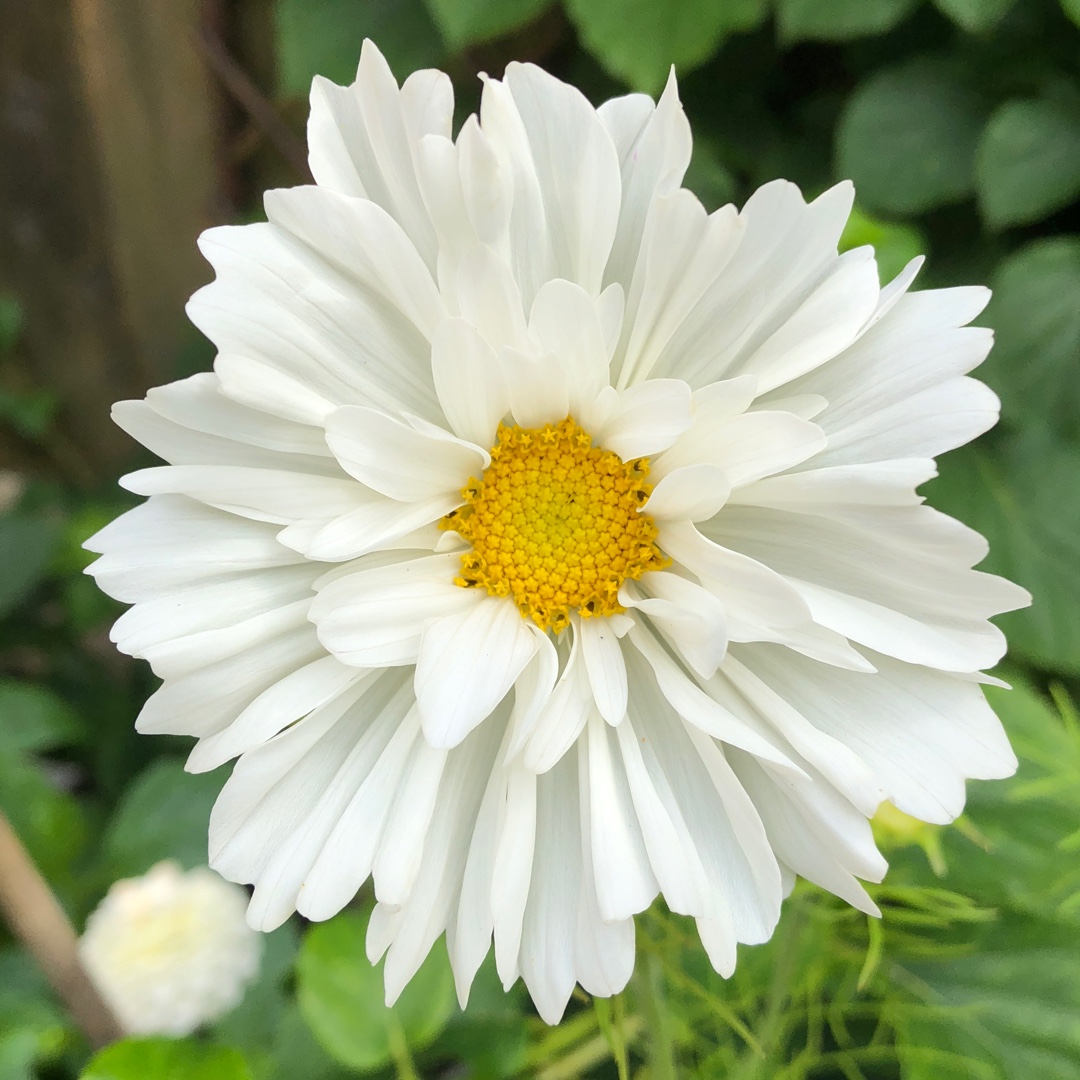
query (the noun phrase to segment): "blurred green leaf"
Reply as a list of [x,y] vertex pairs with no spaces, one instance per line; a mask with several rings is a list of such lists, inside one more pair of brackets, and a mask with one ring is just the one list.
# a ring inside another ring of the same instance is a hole
[[586,47],[610,73],[637,90],[656,95],[663,87],[671,67],[675,65],[680,77],[709,59],[728,35],[760,25],[767,11],[767,0],[687,0],[683,3],[665,3],[654,0],[565,0],[567,11]]
[[694,139],[692,158],[683,183],[685,187],[694,192],[710,212],[721,206],[733,201],[736,195],[736,180],[725,164],[715,143],[705,135]]
[[883,33],[896,25],[917,7],[921,0],[777,0],[777,16],[780,39],[786,43],[807,39],[830,41],[841,41]]
[[1061,0],[1061,6],[1066,15],[1078,26],[1080,26],[1080,0]]
[[47,434],[59,408],[59,400],[55,394],[45,390],[25,390],[20,392],[0,391],[0,422],[5,424],[21,436],[31,441],[42,441]]
[[298,1001],[306,1022],[327,1051],[343,1064],[364,1071],[378,1069],[394,1059],[394,1042],[403,1039],[411,1051],[424,1048],[439,1034],[455,1010],[453,977],[444,949],[436,947],[421,966],[392,1009],[385,1006],[382,968],[371,966],[365,954],[364,940],[369,916],[347,912],[310,929],[302,945],[298,962]]
[[188,869],[207,863],[207,834],[210,811],[226,778],[225,770],[200,774],[187,774],[178,759],[164,758],[153,762],[128,788],[111,821],[104,839],[104,847],[112,876],[117,877],[141,875],[162,859],[174,859]]
[[0,617],[18,605],[43,578],[59,538],[60,530],[57,524],[45,516],[15,513],[0,516]]
[[28,752],[48,749],[77,741],[80,735],[79,723],[66,703],[46,688],[36,684],[0,678],[0,753]]
[[995,346],[978,374],[1001,395],[1004,418],[1019,426],[1047,423],[1063,434],[1080,441],[1080,237],[1060,236],[1032,242],[1002,261],[993,279],[994,294],[985,319],[996,331]]
[[533,20],[552,4],[553,0],[425,0],[433,18],[445,41],[456,50],[509,32]]
[[947,455],[939,463],[940,477],[926,489],[931,504],[982,533],[990,541],[990,553],[978,569],[1009,577],[1032,591],[1033,606],[1002,616],[997,620],[1008,637],[1012,656],[1023,657],[1047,669],[1075,674],[1080,672],[1080,571],[1080,449],[1043,431],[1034,430],[1006,441],[1000,451],[983,446],[967,447]]
[[34,1066],[55,1058],[69,1040],[64,1017],[40,971],[27,954],[15,949],[2,949],[0,953],[0,1080],[36,1080]]
[[252,1080],[252,1074],[243,1058],[236,1050],[199,1043],[192,1040],[131,1039],[115,1043],[98,1053],[80,1075],[80,1080]]
[[871,216],[854,207],[840,239],[839,250],[842,252],[868,244],[874,248],[880,280],[883,284],[893,279],[914,258],[926,251],[927,241],[918,228],[909,224],[888,222]]
[[850,95],[837,129],[837,172],[854,180],[860,202],[872,210],[902,214],[917,213],[964,198],[972,191],[976,146],[986,112],[978,95],[968,88],[947,63],[935,58],[922,58],[877,72]]
[[274,11],[278,61],[278,92],[284,96],[307,97],[313,76],[319,74],[343,86],[354,82],[363,38],[371,38],[383,52],[399,81],[404,80],[413,70],[439,65],[446,50],[422,0],[275,0]]
[[1001,1071],[991,1074],[1004,1080],[1076,1080],[1080,1051],[1080,948],[1067,941],[1054,942],[1053,947],[1035,948],[1011,945],[1012,934],[1045,938],[1054,932],[1054,926],[1027,921],[1014,928],[1008,923],[991,928],[986,949],[974,955],[938,962],[911,966],[910,973],[916,978],[925,1001],[938,1007],[936,1017],[931,1012],[919,1027],[923,1044],[934,1034],[938,1045],[967,1056],[980,1052],[978,1057],[991,1060]]
[[976,164],[976,181],[980,208],[985,219],[992,227],[1011,226],[1037,221],[1070,203],[1080,192],[1080,110],[1049,100],[1008,101],[997,109],[986,126],[979,145]]
[[972,33],[985,33],[993,29],[1018,0],[934,0],[934,4],[957,25]]
[[5,295],[0,295],[0,355],[11,349],[15,344],[22,331],[22,311],[17,301],[12,297]]

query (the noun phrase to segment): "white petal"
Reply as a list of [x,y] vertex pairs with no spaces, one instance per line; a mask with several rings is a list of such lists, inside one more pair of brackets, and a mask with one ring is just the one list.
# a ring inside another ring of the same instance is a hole
[[574,632],[568,655],[562,672],[544,707],[533,725],[532,733],[524,747],[522,762],[526,768],[539,773],[548,771],[564,756],[578,738],[594,705],[593,696],[583,658],[581,636]]
[[739,748],[792,774],[801,776],[806,775],[789,757],[735,714],[700,689],[671,659],[646,630],[637,627],[629,633],[630,640],[650,665],[660,690],[670,705],[685,722],[692,724],[710,736],[728,744]]
[[697,521],[711,518],[723,507],[732,492],[725,471],[711,463],[679,467],[668,472],[658,481],[642,510],[660,521]]
[[347,472],[372,489],[399,501],[418,502],[461,489],[471,476],[478,476],[491,461],[485,451],[437,429],[422,431],[384,414],[364,407],[347,406],[337,410],[326,419],[327,443]]
[[510,407],[509,391],[505,375],[495,353],[472,326],[462,318],[448,319],[440,325],[432,345],[432,367],[435,386],[443,410],[452,429],[463,439],[483,448],[493,446],[497,429]]
[[618,226],[604,280],[620,282],[628,287],[634,270],[648,214],[657,196],[669,195],[678,189],[690,161],[692,144],[690,127],[679,100],[676,80],[673,71],[656,106],[646,95],[636,94],[610,100],[599,107],[598,114],[616,145],[621,168],[622,196]]
[[599,429],[593,432],[595,443],[614,452],[625,461],[662,452],[671,445],[691,424],[691,396],[689,387],[680,381],[664,379],[642,383],[619,392],[614,408]]
[[356,287],[380,297],[397,309],[429,342],[446,311],[431,274],[411,242],[394,219],[374,203],[341,195],[316,186],[269,190],[263,198],[268,220],[297,239],[325,266],[331,278],[339,275]]
[[643,599],[627,583],[619,593],[620,602],[647,615],[675,646],[689,665],[705,677],[711,676],[723,658],[728,644],[727,619],[723,603],[711,592],[699,585],[676,574],[660,571],[643,574],[638,585],[647,595]]
[[557,424],[570,413],[570,391],[566,371],[556,358],[550,355],[535,356],[509,348],[503,348],[501,358],[509,385],[511,408],[515,422],[523,428],[537,428],[549,424]]
[[319,186],[350,196],[371,199],[396,218],[426,258],[433,259],[435,244],[433,231],[419,194],[413,160],[414,146],[428,132],[449,136],[453,110],[453,94],[449,79],[440,72],[423,71],[412,74],[400,91],[386,61],[372,42],[364,41],[356,82],[344,89],[318,76],[313,81],[308,125],[309,165]]
[[618,754],[617,737],[595,712],[587,724],[587,737],[578,742],[580,756],[579,769],[589,807],[590,847],[597,902],[601,918],[608,920],[624,919],[647,908],[655,897],[659,887],[650,866],[641,828],[635,812],[628,782]]
[[738,487],[799,464],[825,448],[826,438],[819,426],[788,413],[768,411],[745,412],[712,427],[698,422],[654,464],[654,474],[660,479],[676,468],[701,463],[713,464],[724,471],[732,487]]
[[424,626],[427,620],[458,613],[482,603],[485,598],[478,591],[457,586],[452,582],[460,567],[460,555],[447,553],[340,576],[322,586],[312,604],[310,618],[316,623],[321,644],[342,662],[359,668],[414,664],[419,654]]
[[486,597],[463,614],[435,619],[424,628],[417,660],[415,684],[425,737],[435,747],[457,746],[473,728],[486,718],[504,697],[538,648],[536,640],[515,605],[510,600]]
[[[595,297],[601,293],[603,273],[617,229],[621,193],[620,169],[614,145],[588,100],[575,88],[560,81],[534,65],[510,63],[503,77],[525,136],[543,210],[543,223],[551,248],[555,273],[548,275],[573,281]],[[516,244],[515,259],[523,261],[527,254]],[[482,120],[486,131],[487,118],[482,109]]]
[[554,356],[564,371],[568,389],[569,412],[576,417],[582,417],[583,411],[609,383],[607,350],[597,306],[585,290],[569,281],[556,279],[541,286],[532,305],[529,328],[543,353]]
[[608,619],[601,618],[581,618],[574,621],[575,634],[581,635],[581,654],[597,709],[604,720],[613,725],[620,723],[625,715],[627,702],[627,687],[625,663],[621,645]]

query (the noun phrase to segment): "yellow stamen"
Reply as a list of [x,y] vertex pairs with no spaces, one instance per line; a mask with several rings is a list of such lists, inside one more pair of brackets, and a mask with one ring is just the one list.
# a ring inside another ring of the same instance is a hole
[[471,478],[461,491],[465,504],[442,519],[440,528],[458,532],[473,547],[462,556],[462,571],[454,583],[465,588],[483,587],[493,596],[512,596],[524,618],[531,618],[541,629],[563,630],[573,610],[586,618],[623,612],[617,594],[624,581],[670,564],[656,545],[657,526],[641,509],[652,489],[645,481],[650,466],[646,457],[626,463],[614,453],[592,446],[591,437],[569,416],[561,423],[534,430],[500,424],[491,462],[481,479]]

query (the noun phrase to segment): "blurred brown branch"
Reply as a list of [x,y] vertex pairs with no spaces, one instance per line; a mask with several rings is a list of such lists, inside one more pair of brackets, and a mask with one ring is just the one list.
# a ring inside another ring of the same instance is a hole
[[4,815],[0,812],[0,909],[14,934],[38,962],[50,984],[67,1007],[73,1019],[96,1049],[122,1037],[121,1029],[88,977],[79,960],[76,934],[65,912],[36,867]]

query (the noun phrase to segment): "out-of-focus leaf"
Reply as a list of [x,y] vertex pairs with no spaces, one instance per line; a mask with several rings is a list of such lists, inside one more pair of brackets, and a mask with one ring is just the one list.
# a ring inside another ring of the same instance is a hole
[[694,192],[710,212],[732,201],[736,194],[736,180],[723,161],[717,148],[706,136],[694,139],[692,158],[683,183],[685,187]]
[[76,741],[80,734],[78,721],[64,701],[46,688],[32,683],[0,678],[0,753],[29,752],[44,750]]
[[852,211],[840,240],[839,251],[844,252],[867,244],[874,248],[880,280],[885,283],[895,278],[911,260],[927,250],[927,242],[920,230],[913,225],[890,222],[872,217],[856,207]]
[[1080,26],[1080,0],[1061,0],[1061,6],[1066,15],[1078,26]]
[[274,9],[278,59],[278,91],[283,97],[307,96],[314,74],[322,75],[344,86],[354,82],[362,41],[366,36],[376,42],[400,81],[415,70],[438,65],[443,58],[445,50],[438,32],[422,0],[276,0]]
[[504,991],[495,969],[494,956],[491,952],[482,964],[472,986],[466,1011],[453,1014],[445,1030],[440,1035],[437,1043],[440,1052],[467,1065],[474,1080],[500,1080],[520,1074],[525,1064],[528,1042],[520,982],[508,993]]
[[935,5],[954,22],[971,33],[984,33],[993,29],[1016,2],[1016,0],[934,0]]
[[896,25],[916,8],[921,0],[777,0],[777,16],[780,39],[785,42],[812,39],[828,41],[841,41],[883,33]]
[[0,391],[0,422],[8,426],[21,436],[32,441],[40,441],[46,436],[59,408],[59,400],[55,394],[45,390],[24,390],[19,392],[9,391]]
[[410,1049],[418,1050],[429,1044],[445,1026],[455,1008],[453,978],[445,952],[439,947],[433,950],[392,1008],[385,1007],[382,967],[373,967],[366,958],[364,943],[368,917],[349,912],[311,928],[303,942],[298,961],[298,1001],[306,1022],[327,1051],[341,1063],[359,1070],[374,1070],[392,1061],[394,1042],[402,1040]]
[[26,953],[13,949],[0,950],[0,1080],[35,1080],[34,1066],[56,1057],[69,1040],[64,1018],[39,970]]
[[1017,775],[1003,781],[970,783],[963,826],[942,830],[939,836],[946,872],[943,883],[993,908],[1071,924],[1074,937],[1080,927],[1080,866],[1069,844],[1080,828],[1080,732],[1068,726],[1047,700],[1023,680],[1014,677],[1012,690],[987,686],[986,696],[1002,721],[1019,760]]
[[1043,431],[1034,430],[1008,441],[1001,452],[982,447],[967,447],[949,454],[939,463],[940,477],[925,489],[931,503],[982,533],[990,541],[990,553],[978,569],[1008,577],[1029,589],[1035,598],[1031,607],[999,617],[999,623],[1008,636],[1012,655],[1030,660],[1042,668],[1075,674],[1080,673],[1080,486],[1080,449]]
[[1080,237],[1060,236],[1032,242],[1004,260],[993,279],[994,296],[985,318],[996,331],[995,346],[978,374],[1001,395],[1004,418],[1017,425],[1048,424],[1063,434],[1080,441]]
[[662,88],[673,63],[681,76],[708,60],[728,34],[753,28],[763,21],[767,8],[767,0],[688,0],[678,3],[665,3],[654,0],[565,0],[567,11],[585,46],[610,73],[638,90],[654,94]]
[[0,516],[0,616],[5,615],[22,601],[44,576],[59,537],[59,528],[53,521],[43,516],[13,513]]
[[207,834],[210,811],[226,776],[225,770],[202,774],[187,774],[179,760],[168,758],[155,761],[131,785],[114,815],[103,841],[110,871],[114,877],[141,875],[162,859],[174,859],[186,868],[205,865],[207,860]]
[[980,209],[988,224],[995,227],[1025,224],[1036,221],[1071,202],[1080,192],[1080,110],[1049,100],[1008,101],[996,110],[986,127],[979,145],[976,166],[976,180]]
[[18,302],[11,296],[0,296],[0,355],[12,348],[20,335],[22,328],[22,312]]
[[131,1039],[115,1043],[96,1055],[80,1075],[80,1080],[252,1080],[252,1074],[241,1054],[234,1049],[200,1043],[193,1040]]
[[4,812],[31,856],[52,885],[68,895],[73,863],[84,847],[87,837],[86,814],[73,797],[50,782],[44,770],[28,758],[16,753],[0,753],[0,811]]
[[[1058,940],[1062,928],[1030,920],[1012,920],[991,928],[984,949],[970,956],[909,966],[909,985],[917,986],[919,996],[936,1009],[923,1015],[919,1028],[919,1040],[994,1065],[997,1069],[981,1073],[990,1080],[1076,1080],[1080,1051],[1080,949],[1066,939]],[[1014,936],[1047,942],[1042,948],[1011,943]],[[942,1074],[908,1072],[906,1078]]]
[[551,5],[552,0],[425,0],[435,22],[447,44],[457,49],[507,33],[536,18]]
[[972,191],[976,145],[986,115],[981,99],[956,76],[947,63],[935,58],[922,58],[877,72],[851,94],[837,128],[837,165],[839,173],[854,180],[860,202],[872,210],[902,214],[916,213],[962,199]]

